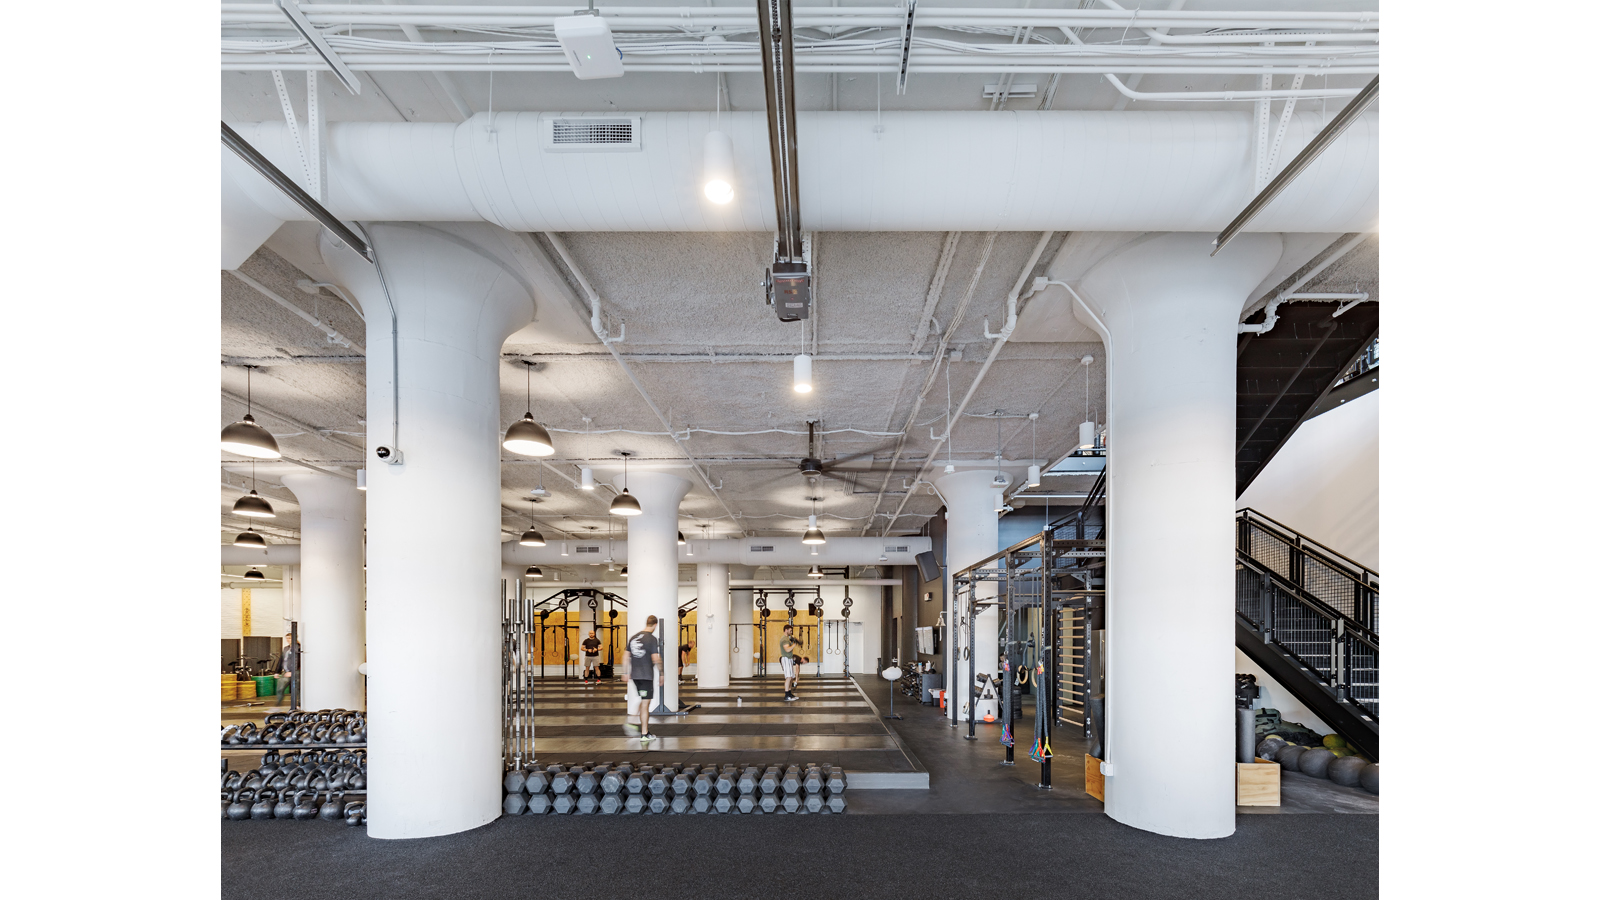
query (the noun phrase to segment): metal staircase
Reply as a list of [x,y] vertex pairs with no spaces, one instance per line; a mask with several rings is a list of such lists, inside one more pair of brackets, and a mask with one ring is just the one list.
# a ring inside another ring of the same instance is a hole
[[1378,573],[1247,507],[1236,514],[1236,646],[1367,757],[1378,760],[1379,678],[1379,598]]

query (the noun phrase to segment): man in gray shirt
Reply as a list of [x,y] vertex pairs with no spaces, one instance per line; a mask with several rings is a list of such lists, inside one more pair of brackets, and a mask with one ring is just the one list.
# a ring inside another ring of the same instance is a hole
[[640,727],[641,731],[640,739],[647,742],[653,739],[648,730],[649,709],[655,685],[662,682],[664,676],[658,638],[653,633],[658,623],[657,616],[651,615],[646,620],[644,630],[638,632],[629,638],[627,646],[628,661],[630,669],[629,674],[638,695]]

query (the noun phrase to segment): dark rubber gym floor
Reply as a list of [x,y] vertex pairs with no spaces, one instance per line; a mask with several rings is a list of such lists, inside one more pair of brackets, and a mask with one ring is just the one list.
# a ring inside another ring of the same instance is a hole
[[372,841],[361,828],[322,822],[247,821],[222,823],[222,896],[231,900],[325,900],[440,898],[463,900],[539,897],[551,900],[631,897],[736,900],[779,894],[787,900],[868,900],[1064,896],[1116,900],[1239,898],[1252,896],[1370,898],[1378,896],[1378,817],[1357,815],[1240,816],[1234,836],[1209,842],[1167,838],[1132,829],[1099,815],[1046,815],[1022,813],[934,816],[553,816],[504,818],[467,833],[416,841]]

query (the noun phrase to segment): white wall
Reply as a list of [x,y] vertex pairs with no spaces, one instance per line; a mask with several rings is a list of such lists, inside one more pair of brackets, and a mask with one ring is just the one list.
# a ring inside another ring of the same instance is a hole
[[242,589],[222,589],[220,606],[221,618],[221,639],[235,639],[247,636],[282,637],[285,632],[282,615],[283,589],[275,588],[251,588],[251,628],[248,634],[242,632]]
[[1260,698],[1254,705],[1255,709],[1271,708],[1279,711],[1283,721],[1302,724],[1324,735],[1334,731],[1308,708],[1299,702],[1291,693],[1236,647],[1236,672],[1243,674],[1255,674],[1260,691]]
[[1250,507],[1308,536],[1357,562],[1379,571],[1379,391],[1373,391],[1304,423],[1238,499],[1238,508]]

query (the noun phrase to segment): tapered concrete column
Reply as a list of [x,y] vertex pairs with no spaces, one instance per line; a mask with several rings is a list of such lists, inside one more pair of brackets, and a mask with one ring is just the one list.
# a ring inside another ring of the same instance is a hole
[[[729,635],[730,677],[735,678],[753,678],[756,641],[753,627],[754,615],[753,590],[747,587],[729,589]],[[746,580],[754,578],[754,568],[749,566],[728,565],[728,578]]]
[[729,683],[729,617],[730,596],[728,588],[728,565],[703,563],[697,566],[697,608],[696,649],[697,679],[699,687],[726,688]]
[[[1237,324],[1243,303],[1279,260],[1282,245],[1278,235],[1243,235],[1211,258],[1211,234],[1173,234],[1144,236],[1096,265],[1080,282],[1077,316],[1101,333],[1108,352],[1107,746],[1106,813],[1124,824],[1167,835],[1196,838],[1224,837],[1235,831],[1233,518],[1235,474]],[[1182,752],[1172,752],[1172,735],[1183,735]]]
[[301,507],[300,620],[302,703],[307,709],[364,709],[362,677],[356,668],[365,660],[365,627],[363,553],[364,501],[353,480],[306,470],[284,474],[280,481],[294,494]]
[[[995,495],[1007,486],[994,484],[995,470],[988,469],[952,473],[937,478],[934,483],[948,510],[946,556],[945,622],[959,626],[960,612],[955,606],[950,577],[958,571],[996,553],[999,548],[999,515],[996,511]],[[998,674],[998,610],[991,605],[978,615],[972,664],[978,673]],[[969,698],[969,661],[956,658],[952,680],[957,701],[949,704],[945,714],[962,722],[966,720],[965,706]],[[984,581],[976,586],[976,597],[987,598],[996,596],[998,584]],[[965,629],[957,637],[952,626],[945,634],[952,647],[963,647],[967,639]],[[986,710],[979,708],[975,716],[981,720]]]
[[667,709],[674,711],[678,708],[677,655],[678,563],[678,507],[691,485],[686,479],[664,471],[641,471],[635,468],[630,470],[624,481],[619,473],[617,483],[625,486],[640,504],[643,513],[628,519],[628,606],[630,635],[643,629],[649,614],[660,619],[655,633],[660,643],[664,678],[651,705],[652,710],[664,703]]
[[[371,230],[388,288],[388,299],[373,267],[323,238],[322,255],[346,287],[356,292],[367,318],[368,583],[369,837],[414,838],[462,832],[494,820],[501,813],[500,486],[501,436],[510,422],[501,411],[499,356],[505,338],[534,318],[533,299],[505,249],[506,233],[492,226],[376,224]],[[389,298],[398,322],[398,442],[395,435]],[[381,445],[403,452],[403,465],[390,465],[375,454]]]

